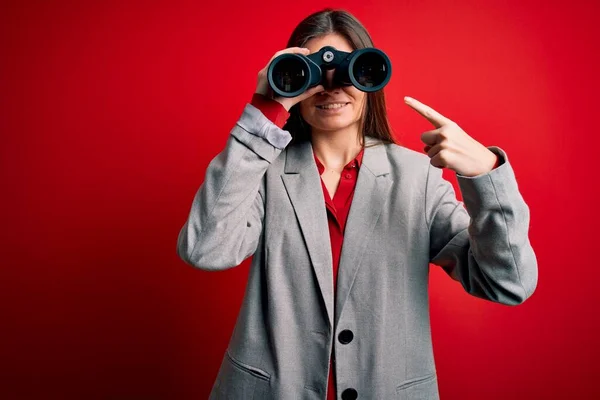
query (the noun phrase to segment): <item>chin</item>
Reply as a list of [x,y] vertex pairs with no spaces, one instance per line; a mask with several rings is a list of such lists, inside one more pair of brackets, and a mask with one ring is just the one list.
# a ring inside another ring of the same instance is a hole
[[306,121],[315,129],[321,130],[332,131],[339,130],[347,128],[355,122],[347,118],[330,118],[332,117],[324,118],[318,118],[313,118],[309,121]]
[[342,124],[331,123],[327,124],[317,124],[313,125],[314,128],[323,131],[336,131],[341,130],[347,128],[351,124]]

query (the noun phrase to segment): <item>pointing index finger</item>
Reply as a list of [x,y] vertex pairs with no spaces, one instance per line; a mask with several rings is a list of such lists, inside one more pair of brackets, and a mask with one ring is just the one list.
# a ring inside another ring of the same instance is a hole
[[430,107],[426,105],[411,97],[405,96],[404,99],[406,104],[408,105],[432,123],[436,128],[440,128],[441,126],[446,125],[452,122],[452,121]]

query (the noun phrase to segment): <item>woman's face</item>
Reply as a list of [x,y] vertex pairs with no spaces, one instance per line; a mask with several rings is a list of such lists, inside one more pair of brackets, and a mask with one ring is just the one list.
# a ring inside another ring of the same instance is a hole
[[[323,70],[326,74],[328,85],[325,91],[312,96],[302,101],[299,106],[301,115],[308,124],[314,129],[325,131],[333,131],[340,130],[359,123],[362,116],[363,105],[366,100],[366,93],[359,90],[353,86],[331,87],[334,70]],[[334,33],[311,39],[303,46],[309,49],[311,54],[318,52],[323,46],[332,46],[338,50],[349,52],[354,50],[348,41],[341,35]]]

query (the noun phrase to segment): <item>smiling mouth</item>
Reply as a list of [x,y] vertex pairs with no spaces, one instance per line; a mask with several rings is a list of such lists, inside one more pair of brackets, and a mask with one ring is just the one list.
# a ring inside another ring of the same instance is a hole
[[345,106],[350,103],[331,103],[333,104],[320,105],[316,105],[316,108],[321,109],[327,110],[330,109],[337,109],[341,108]]

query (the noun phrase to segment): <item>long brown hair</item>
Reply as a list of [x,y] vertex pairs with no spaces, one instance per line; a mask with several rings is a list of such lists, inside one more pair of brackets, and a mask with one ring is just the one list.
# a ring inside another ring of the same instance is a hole
[[[366,29],[355,17],[345,10],[326,8],[308,16],[298,24],[290,36],[287,47],[303,47],[310,39],[328,34],[336,33],[344,37],[355,50],[367,47],[374,47],[372,39]],[[387,116],[384,92],[381,90],[366,94],[365,110],[363,110],[361,124],[359,131],[361,143],[365,143],[364,136],[371,136],[379,139],[385,143],[395,143]],[[290,108],[290,116],[283,128],[292,134],[292,143],[309,139],[311,132],[311,126],[301,117],[299,103]]]

